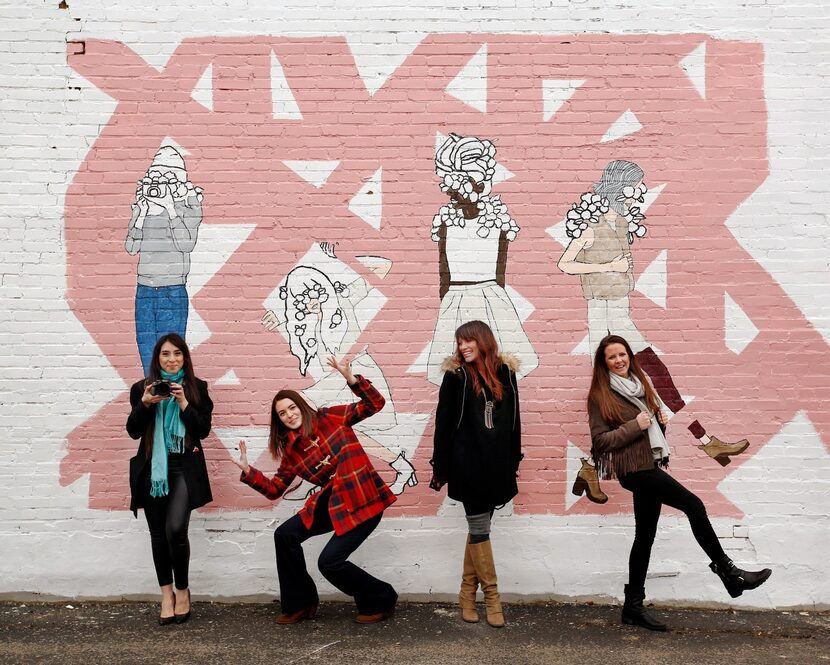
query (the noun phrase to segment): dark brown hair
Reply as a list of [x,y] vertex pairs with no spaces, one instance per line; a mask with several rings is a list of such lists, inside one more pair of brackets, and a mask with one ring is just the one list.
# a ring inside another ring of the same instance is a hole
[[318,411],[312,408],[297,391],[286,389],[282,389],[277,393],[272,401],[270,419],[269,444],[269,451],[274,459],[279,459],[284,453],[291,430],[280,420],[276,407],[277,402],[284,399],[288,399],[294,402],[301,412],[302,417],[301,434],[307,437],[311,436],[317,422]]
[[622,337],[617,335],[608,335],[601,340],[595,354],[592,380],[588,395],[588,403],[589,407],[593,404],[597,405],[604,420],[612,425],[617,426],[624,423],[619,402],[610,385],[609,371],[605,358],[605,349],[612,344],[619,344],[624,346],[629,359],[629,372],[639,379],[644,388],[646,404],[653,414],[658,411],[660,402],[649,380],[639,365],[628,342]]
[[[496,401],[500,401],[503,396],[503,386],[498,377],[498,372],[501,362],[497,341],[490,327],[482,321],[474,320],[461,325],[455,332],[456,346],[455,356],[458,362],[469,367],[476,395],[483,395],[483,384],[487,386]],[[473,364],[467,364],[457,345],[462,340],[476,342],[478,349],[478,356]]]
[[[167,333],[159,338],[154,347],[148,375],[145,381],[145,385],[162,378],[161,371],[160,357],[161,347],[168,341],[182,352],[184,377],[181,382],[187,401],[195,406],[199,404],[199,392],[196,385],[196,379],[188,346],[184,339],[176,333]],[[153,446],[155,423],[154,417],[149,423],[143,435],[143,440],[147,459],[151,459]]]

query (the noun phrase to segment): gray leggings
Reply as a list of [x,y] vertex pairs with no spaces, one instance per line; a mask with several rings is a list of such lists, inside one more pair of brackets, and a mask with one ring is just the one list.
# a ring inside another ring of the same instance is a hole
[[489,540],[491,523],[494,509],[479,505],[471,504],[464,502],[465,515],[468,523],[469,537],[470,544],[477,544]]

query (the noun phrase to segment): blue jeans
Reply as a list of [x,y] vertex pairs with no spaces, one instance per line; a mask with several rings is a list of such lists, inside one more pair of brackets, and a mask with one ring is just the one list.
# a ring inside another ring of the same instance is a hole
[[159,337],[172,332],[185,337],[189,303],[186,287],[182,285],[151,287],[137,284],[135,303],[136,340],[145,376],[148,375],[154,347]]

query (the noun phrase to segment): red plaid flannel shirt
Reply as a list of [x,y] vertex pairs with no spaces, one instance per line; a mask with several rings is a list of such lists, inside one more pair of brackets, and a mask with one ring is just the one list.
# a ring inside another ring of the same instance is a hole
[[[381,410],[386,401],[369,380],[357,374],[357,383],[350,388],[360,399],[359,403],[319,408],[316,426],[310,439],[292,431],[277,473],[270,479],[253,467],[240,479],[270,499],[280,498],[297,476],[325,489],[330,488],[329,512],[335,533],[341,536],[361,523],[378,515],[396,499],[375,469],[359,442],[351,426]],[[308,499],[299,514],[306,528],[311,528],[316,504],[322,492],[317,492]]]

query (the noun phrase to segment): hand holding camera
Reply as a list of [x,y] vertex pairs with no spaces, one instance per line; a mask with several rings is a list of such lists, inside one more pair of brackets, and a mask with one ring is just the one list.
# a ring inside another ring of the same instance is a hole
[[144,394],[141,401],[148,407],[159,402],[173,398],[175,398],[183,412],[188,405],[182,385],[165,379],[160,379],[148,383],[145,387]]

